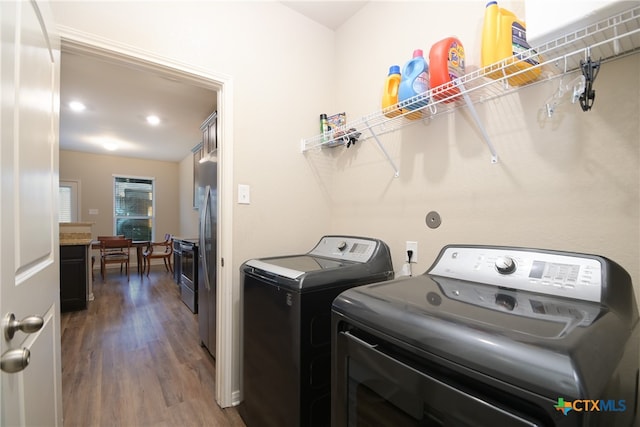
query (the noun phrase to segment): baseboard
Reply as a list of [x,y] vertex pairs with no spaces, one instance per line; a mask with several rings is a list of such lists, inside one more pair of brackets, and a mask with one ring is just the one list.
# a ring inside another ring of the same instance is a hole
[[232,398],[232,406],[238,406],[241,402],[240,395],[241,397],[240,391],[238,390],[234,391],[233,391],[231,396]]

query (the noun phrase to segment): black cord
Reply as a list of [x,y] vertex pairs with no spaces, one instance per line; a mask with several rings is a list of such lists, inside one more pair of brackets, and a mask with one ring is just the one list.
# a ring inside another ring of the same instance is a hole
[[585,91],[580,95],[579,99],[581,107],[584,112],[589,111],[592,107],[595,100],[595,91],[593,88],[593,84],[596,78],[600,68],[600,60],[593,62],[589,56],[586,61],[582,60],[580,62],[582,73],[585,78]]

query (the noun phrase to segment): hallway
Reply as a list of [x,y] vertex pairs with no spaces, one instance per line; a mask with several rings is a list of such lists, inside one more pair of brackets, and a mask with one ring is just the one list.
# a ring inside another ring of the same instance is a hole
[[64,426],[206,426],[245,426],[235,408],[221,409],[214,401],[215,361],[200,344],[197,319],[179,299],[179,290],[170,274],[159,266],[147,277],[141,277],[132,272],[130,282],[115,269],[109,271],[104,283],[97,272],[93,287],[95,300],[90,302],[87,310],[61,314],[62,353],[62,378]]

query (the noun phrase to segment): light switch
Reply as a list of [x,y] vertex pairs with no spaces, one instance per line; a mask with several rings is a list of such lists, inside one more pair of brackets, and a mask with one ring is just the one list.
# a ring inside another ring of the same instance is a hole
[[245,184],[239,184],[238,187],[238,204],[250,204],[250,186]]
[[99,212],[98,209],[92,208],[91,210],[90,208],[88,214],[91,215],[98,215]]

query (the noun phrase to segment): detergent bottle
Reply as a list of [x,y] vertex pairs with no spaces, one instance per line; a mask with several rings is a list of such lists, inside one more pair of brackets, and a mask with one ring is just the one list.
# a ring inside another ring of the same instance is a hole
[[388,117],[395,117],[401,114],[402,110],[399,108],[389,108],[398,104],[398,90],[401,80],[400,66],[396,65],[392,65],[389,69],[389,72],[385,84],[382,99],[382,107],[384,115]]
[[509,84],[516,86],[526,84],[538,78],[541,72],[539,56],[534,52],[530,56],[526,52],[531,48],[526,40],[526,26],[524,21],[519,20],[513,12],[498,7],[497,1],[491,1],[486,5],[483,26],[481,53],[481,59],[482,67],[487,67],[498,62],[505,60],[507,65],[502,69],[500,64],[495,65],[496,71],[487,73],[489,78],[497,79],[504,76],[503,72],[508,75],[516,74],[508,79]]
[[448,37],[434,44],[431,48],[429,54],[429,71],[431,92],[434,100],[439,100],[443,99],[446,103],[454,101],[458,98],[454,96],[460,92],[453,80],[464,75],[465,71],[465,56],[464,49],[461,42],[455,37]]
[[413,58],[406,63],[403,69],[400,83],[398,91],[398,100],[404,110],[420,110],[406,116],[411,119],[417,119],[421,117],[422,113],[421,109],[427,105],[429,101],[428,95],[429,85],[429,69],[421,49],[416,49],[413,54]]

